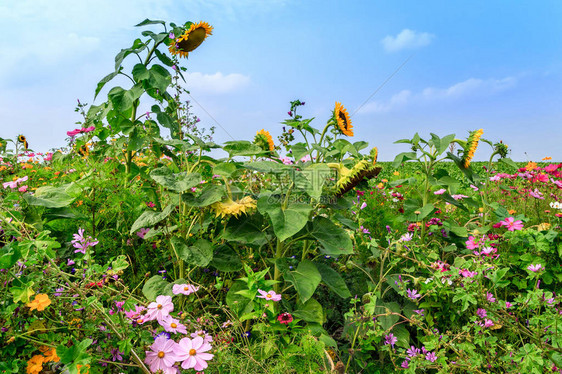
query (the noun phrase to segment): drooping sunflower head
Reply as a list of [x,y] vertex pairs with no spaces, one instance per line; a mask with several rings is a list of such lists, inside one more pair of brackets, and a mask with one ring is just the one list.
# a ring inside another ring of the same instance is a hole
[[366,160],[361,160],[350,169],[340,164],[328,163],[329,168],[334,168],[338,170],[339,174],[335,190],[337,198],[341,196],[352,189],[365,179],[370,179],[378,175],[381,169],[380,167],[375,167],[375,165]]
[[494,149],[495,153],[499,154],[500,158],[504,158],[507,157],[508,151],[509,150],[507,145],[501,141],[499,142],[494,144]]
[[353,135],[353,127],[351,124],[351,120],[349,115],[347,111],[340,102],[336,102],[335,105],[334,115],[339,131],[344,135],[352,137]]
[[188,57],[188,53],[194,50],[205,40],[207,36],[212,34],[213,27],[206,22],[202,21],[198,23],[192,23],[188,29],[181,35],[172,40],[172,42],[169,47],[169,50],[172,55],[178,55],[186,58]]
[[276,148],[275,147],[271,134],[267,131],[263,129],[259,131],[258,131],[254,139],[254,143],[260,147],[265,151],[272,151]]
[[463,150],[463,155],[461,161],[464,168],[468,168],[478,146],[479,141],[483,133],[482,129],[471,131]]
[[26,141],[26,137],[23,135],[19,135],[17,139],[18,139],[18,142],[23,143]]
[[223,217],[233,215],[237,217],[242,214],[246,214],[252,209],[256,209],[256,201],[250,196],[245,196],[244,198],[235,201],[229,198],[223,202],[217,202],[211,205],[211,208],[215,213],[217,217],[219,216]]

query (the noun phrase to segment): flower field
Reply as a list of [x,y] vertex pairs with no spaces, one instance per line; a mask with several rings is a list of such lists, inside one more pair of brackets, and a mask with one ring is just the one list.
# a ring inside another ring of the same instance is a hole
[[[78,102],[77,112],[84,118],[75,129],[69,127],[67,147],[45,153],[34,152],[32,136],[0,140],[0,280],[3,285],[0,300],[0,373],[9,373],[433,373],[562,373],[562,164],[548,158],[525,163],[511,161],[506,143],[486,139],[485,128],[462,134],[412,134],[412,138],[396,141],[405,149],[391,162],[379,162],[377,149],[354,136],[352,120],[344,104],[337,101],[323,119],[304,119],[305,102],[292,101],[277,140],[266,129],[256,128],[255,138],[215,144],[211,130],[203,129],[182,98],[184,63],[214,31],[206,22],[178,25],[146,20],[139,24],[142,36],[117,54],[115,70],[102,79],[94,90],[101,103],[93,105]],[[481,147],[489,147],[489,162],[473,162],[474,152]],[[128,78],[128,88],[111,85],[116,77]],[[162,28],[160,33],[147,30],[148,26]]]

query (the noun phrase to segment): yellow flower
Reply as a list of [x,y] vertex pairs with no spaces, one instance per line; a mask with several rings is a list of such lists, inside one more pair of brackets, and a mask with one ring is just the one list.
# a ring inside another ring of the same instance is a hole
[[377,188],[379,189],[383,189],[384,187],[383,183],[379,183],[378,185],[377,183]]
[[546,231],[550,229],[551,228],[551,224],[546,222],[538,225],[537,230],[540,231]]
[[525,168],[527,171],[531,171],[537,168],[537,164],[535,162],[529,161],[527,165],[526,164]]
[[271,134],[267,131],[263,129],[259,131],[258,131],[254,139],[254,143],[261,147],[262,149],[272,151],[276,148],[275,147]]
[[173,40],[169,47],[169,50],[172,55],[178,55],[187,58],[189,53],[195,49],[205,40],[208,35],[212,35],[213,27],[207,23],[202,21],[196,24],[192,22],[191,26],[185,32],[174,40]]
[[229,198],[224,202],[217,202],[211,205],[211,209],[214,210],[217,217],[220,216],[223,218],[226,216],[233,215],[237,217],[241,214],[246,214],[250,210],[256,208],[256,202],[251,196],[246,196],[240,200],[233,201],[233,200]]
[[36,374],[40,373],[43,369],[43,363],[45,362],[45,358],[43,356],[39,355],[35,355],[29,360],[28,360],[27,364],[26,373],[29,374]]
[[478,143],[483,133],[482,129],[471,132],[465,146],[463,156],[461,161],[464,168],[468,168],[473,158],[478,145]]
[[48,306],[51,304],[51,300],[49,299],[48,295],[44,294],[40,294],[36,295],[33,301],[27,304],[27,305],[30,309],[31,310],[37,309],[37,311],[42,311]]
[[338,127],[341,133],[347,136],[353,137],[353,132],[350,117],[347,111],[340,102],[336,102],[335,105],[334,115],[336,119]]
[[512,215],[516,213],[517,211],[513,209],[511,209],[507,212],[511,215]]
[[393,174],[394,176],[398,176],[401,174],[397,171],[394,171]]

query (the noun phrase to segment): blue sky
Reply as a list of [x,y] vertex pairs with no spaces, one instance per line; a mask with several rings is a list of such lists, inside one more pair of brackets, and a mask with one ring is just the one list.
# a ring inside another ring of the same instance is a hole
[[[305,117],[316,117],[316,127],[322,127],[337,101],[341,101],[353,116],[355,140],[364,140],[379,148],[381,160],[390,160],[407,147],[392,142],[419,132],[422,136],[434,132],[440,135],[455,133],[462,138],[471,130],[483,128],[485,138],[495,141],[502,140],[512,148],[512,159],[537,161],[546,156],[562,162],[562,22],[562,4],[558,1],[479,1],[463,2],[441,1],[352,1],[240,0],[236,1],[200,0],[123,0],[119,1],[22,0],[0,3],[0,50],[0,137],[14,137],[21,133],[26,135],[33,149],[43,151],[65,144],[66,131],[73,129],[80,118],[74,111],[76,99],[92,104],[96,83],[113,69],[113,57],[120,49],[129,46],[142,30],[132,26],[146,18],[161,19],[178,23],[205,20],[215,27],[213,35],[184,62],[189,71],[187,88],[205,111],[195,104],[193,109],[205,127],[216,126],[215,140],[249,139],[263,127],[278,136],[290,101],[298,98],[306,103],[300,113]],[[409,57],[408,62],[363,106],[364,101]],[[483,145],[476,155],[476,159],[484,159],[490,152]]]

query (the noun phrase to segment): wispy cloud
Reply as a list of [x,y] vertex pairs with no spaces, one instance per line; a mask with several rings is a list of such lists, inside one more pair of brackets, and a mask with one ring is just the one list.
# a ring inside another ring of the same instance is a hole
[[487,96],[496,94],[510,89],[516,86],[517,82],[517,78],[513,77],[507,77],[502,79],[485,79],[471,78],[461,82],[452,85],[446,88],[442,88],[428,87],[417,93],[407,90],[403,90],[396,94],[386,101],[376,101],[369,103],[362,108],[359,112],[366,113],[383,113],[398,109],[410,104],[428,103],[449,100],[455,100],[463,98],[478,96]]
[[202,93],[205,94],[223,94],[237,91],[248,85],[251,78],[242,74],[234,73],[225,75],[220,72],[213,74],[205,74],[198,72],[188,73],[186,76],[187,85],[190,91],[194,94]]
[[419,48],[424,47],[430,44],[435,37],[434,35],[426,32],[418,32],[408,29],[403,29],[400,33],[395,36],[389,35],[382,39],[381,43],[387,52],[395,52],[406,49],[415,49]]

